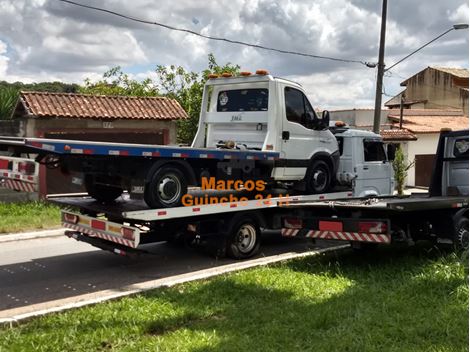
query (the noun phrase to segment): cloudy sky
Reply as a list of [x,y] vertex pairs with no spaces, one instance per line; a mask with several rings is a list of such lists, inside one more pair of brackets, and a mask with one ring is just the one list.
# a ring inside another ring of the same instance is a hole
[[[129,21],[103,13],[77,7],[55,0],[0,0],[0,80],[31,82],[57,80],[80,83],[87,77],[98,78],[109,68],[119,65],[127,72],[138,78],[150,76],[156,65],[180,65],[194,72],[206,68],[208,53],[213,53],[219,63],[229,62],[239,64],[243,70],[267,69],[274,75],[296,80],[303,84],[314,105],[321,109],[374,107],[376,70],[357,63],[345,63],[281,54],[225,43],[211,41],[191,35]],[[83,4],[101,7],[134,17],[159,22],[213,36],[223,37],[288,50],[369,62],[377,62],[382,0],[204,0],[105,0],[74,0]],[[457,23],[469,23],[468,1],[462,0],[389,0],[386,39],[385,62],[389,66]],[[467,29],[451,32],[388,72],[384,80],[385,92],[384,101],[401,90],[399,83],[404,79],[428,66],[468,67],[469,46]]]

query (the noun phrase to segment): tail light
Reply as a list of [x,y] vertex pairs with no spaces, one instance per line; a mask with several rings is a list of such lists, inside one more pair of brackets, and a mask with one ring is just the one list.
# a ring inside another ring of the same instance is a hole
[[303,223],[302,219],[298,218],[284,218],[284,227],[287,228],[295,229],[299,229],[303,227]]
[[120,231],[123,237],[126,239],[130,240],[134,240],[134,229],[125,227],[122,227]]
[[64,221],[65,221],[69,223],[76,224],[78,221],[79,217],[76,215],[72,214],[64,213]]
[[368,233],[386,233],[387,231],[387,223],[385,222],[377,222],[371,221],[373,222],[359,222],[359,232]]
[[23,174],[26,175],[33,175],[35,171],[35,164],[31,162],[19,162],[18,165],[18,171]]
[[0,169],[5,170],[11,170],[11,162],[9,160],[1,159],[0,160]]
[[92,221],[91,219],[91,227],[98,230],[102,230],[105,231],[106,229],[106,222],[98,220],[93,219]]

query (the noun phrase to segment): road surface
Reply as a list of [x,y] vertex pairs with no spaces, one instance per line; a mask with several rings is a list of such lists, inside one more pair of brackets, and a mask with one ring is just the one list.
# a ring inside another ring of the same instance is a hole
[[[144,247],[150,254],[135,259],[119,256],[97,249],[87,244],[63,236],[59,237],[0,243],[0,318],[5,318],[16,314],[28,312],[41,306],[41,309],[54,306],[54,301],[68,299],[73,302],[74,297],[92,294],[111,290],[118,291],[139,283],[191,272],[213,267],[222,266],[236,262],[229,259],[217,259],[199,250],[176,247],[166,243],[148,245]],[[287,252],[301,253],[320,247],[307,240],[282,239],[278,234],[267,234],[264,239],[261,253],[258,257],[269,256]]]

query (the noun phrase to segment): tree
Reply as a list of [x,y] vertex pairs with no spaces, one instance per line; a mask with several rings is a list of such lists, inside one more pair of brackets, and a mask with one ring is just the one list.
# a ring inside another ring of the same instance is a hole
[[396,184],[396,188],[399,195],[403,195],[404,191],[406,177],[407,175],[407,171],[414,165],[415,161],[409,162],[406,160],[401,145],[398,145],[395,153],[395,157],[392,163],[395,175],[394,174]]
[[10,88],[0,88],[0,120],[10,119],[17,102],[19,93],[18,90],[8,87]]
[[130,78],[129,75],[122,71],[121,67],[117,66],[104,73],[102,80],[92,83],[89,78],[85,79],[84,86],[79,88],[79,92],[85,94],[105,95],[126,96],[159,96],[159,90],[151,79],[147,78],[142,81],[140,81]]

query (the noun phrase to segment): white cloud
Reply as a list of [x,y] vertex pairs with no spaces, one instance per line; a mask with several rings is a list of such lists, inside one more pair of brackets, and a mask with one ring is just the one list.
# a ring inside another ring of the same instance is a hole
[[[81,82],[86,77],[98,78],[109,68],[119,65],[132,72],[135,77],[142,78],[152,74],[151,67],[158,65],[180,65],[191,71],[199,71],[206,67],[208,53],[214,53],[220,65],[229,62],[240,65],[243,70],[267,69],[277,76],[287,76],[303,82],[316,106],[331,108],[372,106],[375,90],[375,71],[356,64],[347,64],[282,54],[221,42],[216,42],[155,26],[141,24],[52,0],[0,0],[0,79],[34,81],[59,79],[70,82]],[[209,0],[205,1],[183,0],[114,0],[102,2],[98,5],[139,18],[156,21],[210,35],[284,49],[321,55],[375,62],[378,54],[381,2],[365,0],[232,0]],[[468,4],[463,0],[424,2],[417,0],[396,0],[389,4],[386,45],[386,62],[389,66],[457,22],[468,22]],[[410,75],[431,64],[451,63],[468,67],[468,31],[453,31],[429,47],[402,63],[385,82],[388,94],[393,94],[401,89],[398,76]],[[81,0],[81,3],[96,5],[96,0]],[[136,67],[142,67],[141,72],[136,72]]]

